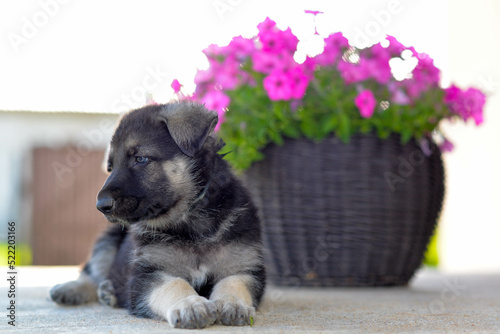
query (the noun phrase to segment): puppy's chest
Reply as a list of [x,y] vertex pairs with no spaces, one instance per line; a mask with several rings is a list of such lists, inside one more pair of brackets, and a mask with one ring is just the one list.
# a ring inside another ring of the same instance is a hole
[[224,263],[228,263],[229,259],[227,250],[224,247],[182,246],[149,245],[136,250],[134,260],[144,265],[145,264],[169,275],[177,277],[182,277],[191,281],[195,285],[201,285],[208,279],[220,273]]

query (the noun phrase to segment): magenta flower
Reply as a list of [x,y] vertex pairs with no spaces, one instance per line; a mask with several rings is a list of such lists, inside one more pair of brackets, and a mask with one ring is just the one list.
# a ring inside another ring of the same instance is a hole
[[240,63],[232,57],[227,57],[222,63],[214,64],[212,66],[212,70],[214,73],[214,83],[216,86],[220,86],[220,88],[230,90],[234,89],[240,83],[241,71],[239,67]]
[[297,66],[290,70],[282,71],[284,70],[275,70],[264,79],[263,84],[271,101],[299,99],[303,98],[309,83],[309,78],[300,66]]
[[373,94],[370,90],[367,89],[363,91],[355,98],[354,102],[356,106],[359,110],[362,117],[366,118],[370,118],[373,114],[375,109],[376,103],[377,103]]
[[292,98],[293,94],[293,88],[288,74],[280,70],[274,70],[274,71],[265,78],[264,77],[263,83],[264,87],[268,94],[269,98],[273,101],[284,100],[288,100]]
[[454,149],[454,145],[449,140],[445,139],[443,143],[439,145],[441,152],[450,152]]
[[460,90],[457,86],[453,85],[445,90],[444,102],[447,103],[451,111],[461,116],[464,121],[466,121],[472,117],[477,125],[482,124],[484,120],[483,115],[483,111],[486,99],[484,94],[479,90],[474,88],[470,88],[465,91]]
[[366,59],[361,58],[358,64],[353,64],[343,60],[338,63],[337,68],[346,84],[358,83],[357,82],[363,81],[369,78],[371,74],[370,70],[369,65]]
[[233,55],[235,59],[239,60],[243,60],[251,55],[255,50],[255,44],[253,40],[245,38],[241,36],[236,36],[238,37],[234,37],[227,47],[227,53]]
[[432,58],[425,54],[420,54],[419,60],[417,65],[413,71],[412,74],[415,81],[425,84],[429,87],[438,85],[440,80],[440,70],[434,66]]
[[182,86],[177,79],[174,79],[171,85],[172,89],[173,89],[175,94],[179,93]]
[[293,54],[297,50],[297,46],[299,41],[297,37],[293,34],[290,28],[289,27],[284,31],[280,31],[279,34],[284,43],[284,48],[288,51]]
[[214,76],[211,70],[210,69],[208,70],[198,70],[195,76],[194,81],[196,85],[207,83],[213,80]]
[[285,51],[292,54],[296,51],[298,42],[298,38],[292,33],[290,28],[286,29],[288,30],[283,31],[275,29],[259,32],[259,40],[262,45],[262,50],[267,52],[271,52],[280,53]]
[[305,93],[308,86],[309,80],[308,76],[306,75],[301,67],[297,66],[289,72],[289,80],[291,81],[292,87],[292,98],[297,100],[303,98]]
[[227,95],[220,91],[215,90],[209,92],[205,94],[201,100],[201,102],[206,105],[205,106],[207,109],[216,111],[220,113],[223,113],[228,106],[230,102],[230,98]]
[[314,77],[314,72],[317,68],[317,64],[318,65],[315,58],[310,58],[312,57],[307,56],[305,61],[301,64],[302,69],[303,69],[305,74],[307,75],[309,79],[313,79]]
[[222,47],[217,46],[219,45],[212,44],[203,50],[202,51],[206,56],[209,60],[216,60],[217,56],[222,56],[224,57],[226,53],[226,48]]
[[328,66],[336,63],[338,59],[342,56],[343,51],[349,47],[348,40],[339,32],[338,32],[328,36],[328,37],[324,39],[325,44],[323,53],[319,54],[314,58],[318,65],[324,66]]
[[268,74],[275,70],[286,70],[291,67],[296,66],[296,62],[294,61],[293,56],[289,53],[284,50],[278,53],[268,52],[256,52],[252,55],[252,59],[253,69],[258,72]]
[[378,82],[382,84],[387,84],[392,78],[392,74],[390,66],[388,60],[386,61],[378,59],[369,59],[362,62],[364,67],[363,71],[364,71],[366,75],[374,79]]
[[[440,76],[440,71],[434,66],[432,58],[427,55],[423,54],[419,54],[419,60],[417,65],[412,72],[412,78],[403,80],[402,85],[406,90],[406,92],[411,99],[415,101],[417,99],[421,96],[423,92],[433,89],[437,88],[439,86]],[[417,52],[413,50],[412,52]]]
[[485,104],[486,98],[484,94],[479,90],[475,88],[469,88],[464,94],[464,104],[465,108],[474,120],[477,126],[478,125],[482,124],[484,120],[483,115],[483,109]]
[[386,40],[388,40],[390,44],[389,45],[387,48],[388,52],[393,56],[400,57],[402,52],[406,49],[406,47],[398,41],[397,41],[395,37],[387,35]]
[[451,85],[450,87],[445,89],[444,102],[451,104],[458,102],[459,99],[461,94],[461,90],[455,85]]
[[266,18],[264,21],[257,25],[258,31],[259,29],[259,34],[262,32],[267,32],[273,30],[276,26],[276,22],[272,20],[268,17],[266,17]]
[[366,71],[369,72],[369,76],[374,79],[378,82],[382,84],[387,84],[393,78],[391,70],[389,63],[391,56],[389,50],[383,47],[382,47],[380,43],[374,45],[366,52],[363,52],[360,56],[363,60],[364,53],[367,53],[366,67]]

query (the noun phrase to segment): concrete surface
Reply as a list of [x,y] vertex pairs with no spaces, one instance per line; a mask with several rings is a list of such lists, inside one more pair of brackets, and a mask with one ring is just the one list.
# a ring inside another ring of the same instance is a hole
[[[262,306],[257,315],[254,326],[242,328],[235,327],[213,326],[202,330],[209,333],[359,333],[390,332],[394,333],[415,332],[454,333],[459,332],[500,333],[500,273],[468,276],[447,275],[425,270],[419,272],[407,288],[283,288],[269,287]],[[8,325],[6,306],[2,306],[0,332],[45,333],[185,333],[190,330],[172,329],[167,323],[130,316],[125,310],[107,308],[97,304],[75,307],[62,307],[52,304],[47,298],[47,292],[50,286],[74,278],[77,274],[77,267],[20,267],[17,274],[16,327]],[[10,299],[6,297],[6,281],[2,279],[1,287],[2,305],[9,305]]]

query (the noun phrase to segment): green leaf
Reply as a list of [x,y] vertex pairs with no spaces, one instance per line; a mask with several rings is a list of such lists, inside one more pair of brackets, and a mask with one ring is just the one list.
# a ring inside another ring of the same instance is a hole
[[407,143],[411,138],[413,134],[413,132],[407,127],[403,129],[402,128],[401,135],[401,140],[403,143]]
[[338,125],[338,119],[336,114],[335,113],[331,113],[331,115],[328,115],[321,125],[321,131],[322,137],[325,137],[336,129]]
[[316,130],[316,127],[313,121],[309,118],[304,118],[300,125],[300,128],[302,132],[306,137],[310,139],[314,139],[315,134]]
[[339,136],[344,142],[348,142],[349,140],[351,128],[351,124],[349,119],[348,116],[343,113],[339,115],[340,124],[339,122],[338,134]]
[[294,123],[291,123],[284,127],[283,130],[284,135],[290,138],[296,138],[300,137],[301,134],[300,131]]
[[271,131],[269,134],[270,137],[272,141],[278,145],[282,145],[283,144],[283,140],[282,136],[277,133],[278,132]]

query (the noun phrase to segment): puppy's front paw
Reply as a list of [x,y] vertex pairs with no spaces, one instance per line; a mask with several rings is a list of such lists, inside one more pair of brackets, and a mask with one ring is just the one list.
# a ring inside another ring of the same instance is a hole
[[98,287],[97,292],[98,299],[100,303],[106,306],[113,307],[115,307],[117,303],[117,299],[115,295],[115,291],[112,282],[109,280],[105,280],[101,282],[100,283]]
[[96,300],[96,289],[91,285],[85,282],[78,280],[76,281],[72,281],[54,286],[49,293],[50,299],[58,304],[65,305],[78,305],[87,303],[92,302]]
[[231,300],[221,299],[214,301],[217,306],[219,316],[218,317],[218,321],[224,325],[231,326],[239,326],[250,325],[254,322],[250,318],[255,319],[255,308],[248,305],[244,302],[235,298]]
[[217,319],[217,308],[215,304],[203,297],[194,295],[185,298],[174,304],[167,313],[167,320],[172,327],[178,328],[197,329],[206,327],[215,323]]

